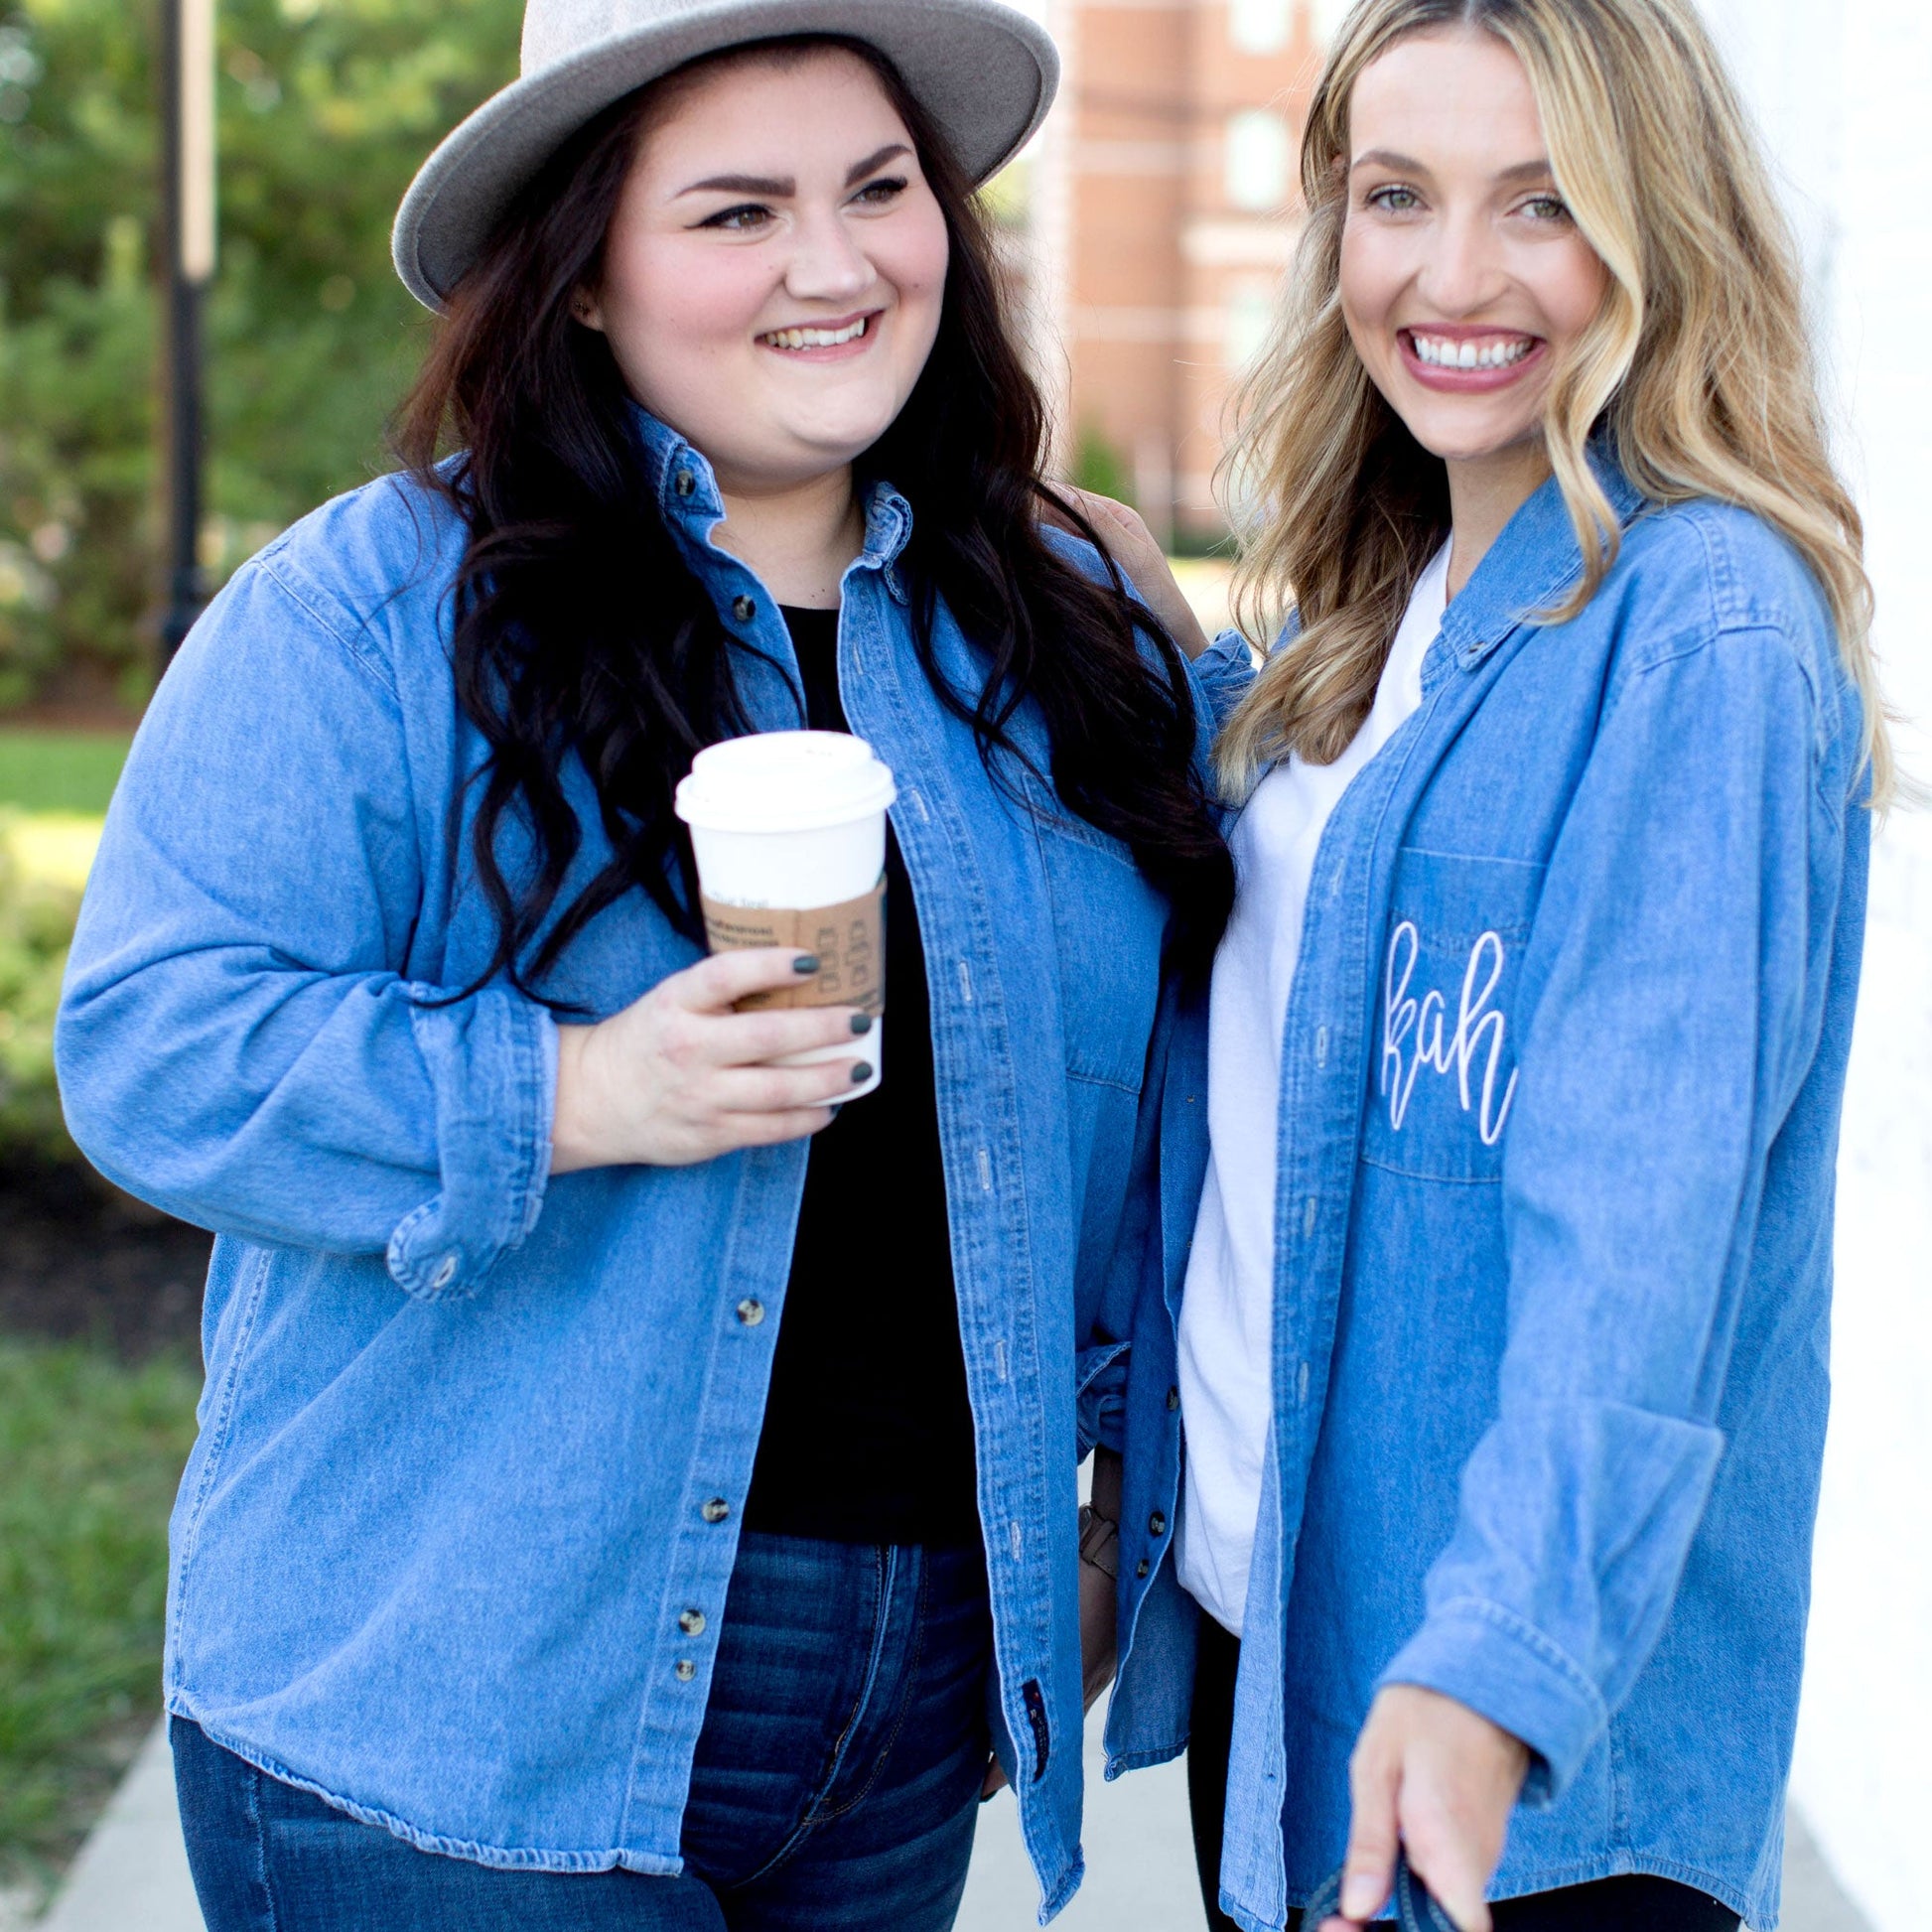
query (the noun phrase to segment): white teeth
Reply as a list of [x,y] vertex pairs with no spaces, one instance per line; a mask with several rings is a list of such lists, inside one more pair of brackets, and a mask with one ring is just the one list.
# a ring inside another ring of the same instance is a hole
[[1429,365],[1470,369],[1507,366],[1524,358],[1535,345],[1536,338],[1526,337],[1489,341],[1481,344],[1468,340],[1458,342],[1412,333],[1411,337],[1418,359]]
[[775,347],[792,350],[839,345],[863,336],[867,332],[871,318],[866,316],[841,329],[794,328],[767,333],[761,340]]

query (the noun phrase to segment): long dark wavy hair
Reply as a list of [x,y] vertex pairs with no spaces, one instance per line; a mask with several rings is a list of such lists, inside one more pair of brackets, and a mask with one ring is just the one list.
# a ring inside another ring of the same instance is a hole
[[[733,679],[734,641],[664,526],[633,435],[627,394],[604,336],[572,318],[573,297],[599,283],[605,238],[643,132],[688,69],[621,100],[578,132],[522,195],[452,295],[419,378],[397,417],[396,450],[419,482],[455,505],[471,532],[455,587],[454,663],[457,700],[490,747],[471,842],[477,876],[499,926],[494,958],[478,983],[501,972],[530,995],[585,926],[625,892],[641,888],[679,931],[703,937],[689,838],[672,811],[673,789],[700,748],[751,729]],[[730,51],[785,61],[816,47],[841,46],[873,67],[905,125],[945,218],[951,255],[934,349],[900,416],[860,465],[910,501],[914,528],[899,568],[910,593],[916,653],[941,702],[974,727],[982,757],[1011,794],[1009,724],[1030,700],[1045,721],[1052,785],[1066,808],[1124,844],[1171,904],[1168,961],[1194,983],[1204,973],[1233,901],[1233,871],[1195,762],[1196,715],[1176,645],[1109,571],[1098,585],[1056,554],[1040,531],[1046,414],[1008,332],[988,238],[966,177],[888,62],[865,44],[815,36]],[[558,902],[585,835],[564,783],[571,759],[588,773],[613,858],[564,904]],[[978,691],[953,690],[931,651],[933,615],[942,600],[985,663]],[[521,821],[531,861],[505,870],[498,841]]]

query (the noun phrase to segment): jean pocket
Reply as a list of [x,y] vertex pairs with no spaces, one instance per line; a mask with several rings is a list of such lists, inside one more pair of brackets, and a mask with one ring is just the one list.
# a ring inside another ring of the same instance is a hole
[[1522,954],[1533,924],[1546,869],[1541,864],[1404,848],[1398,857],[1396,884],[1377,985],[1375,1038],[1363,1159],[1382,1168],[1427,1178],[1481,1182],[1500,1178],[1504,1137],[1517,1080],[1518,1018],[1515,999]]

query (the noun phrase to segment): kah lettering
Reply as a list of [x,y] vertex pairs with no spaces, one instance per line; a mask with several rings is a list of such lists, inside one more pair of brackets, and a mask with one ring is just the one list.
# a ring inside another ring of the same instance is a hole
[[[1500,1139],[1514,1095],[1518,1069],[1511,1068],[1499,1098],[1495,1090],[1505,1047],[1506,1022],[1502,1010],[1490,1006],[1506,960],[1506,948],[1498,933],[1487,929],[1473,942],[1465,968],[1452,1031],[1446,996],[1433,987],[1418,999],[1409,991],[1421,949],[1417,924],[1405,918],[1392,931],[1386,960],[1380,1091],[1388,1101],[1391,1130],[1401,1132],[1418,1077],[1426,1067],[1441,1076],[1454,1075],[1462,1111],[1473,1114],[1481,1144],[1492,1147]],[[1473,1086],[1472,1070],[1480,1066],[1480,1089]]]

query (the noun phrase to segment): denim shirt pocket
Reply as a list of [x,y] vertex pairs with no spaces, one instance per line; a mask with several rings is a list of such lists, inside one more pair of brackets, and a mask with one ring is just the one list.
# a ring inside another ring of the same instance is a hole
[[1029,779],[1027,793],[1051,909],[1067,1073],[1138,1094],[1160,993],[1162,948],[1167,918],[1166,900],[1141,873],[1128,847],[1070,812],[1042,784]]
[[1504,1138],[1516,1082],[1519,1026],[1515,998],[1523,952],[1534,921],[1546,870],[1540,863],[1444,853],[1407,846],[1398,855],[1394,892],[1378,974],[1368,1115],[1361,1158],[1371,1165],[1423,1178],[1485,1183],[1500,1179]]

